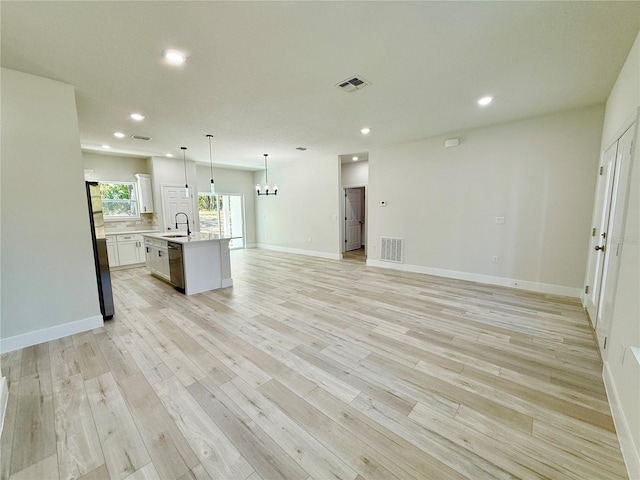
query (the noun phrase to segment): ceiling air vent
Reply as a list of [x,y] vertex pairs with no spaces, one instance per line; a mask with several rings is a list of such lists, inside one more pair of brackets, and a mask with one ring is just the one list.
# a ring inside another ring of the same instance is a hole
[[360,90],[371,84],[361,77],[355,76],[336,84],[337,87],[348,93],[358,90]]
[[302,151],[306,151],[307,149],[306,147],[302,147],[300,146],[301,147],[296,147],[296,150]]
[[131,136],[133,139],[143,140],[147,141],[151,139],[151,137],[144,136],[140,135],[135,135],[135,134]]

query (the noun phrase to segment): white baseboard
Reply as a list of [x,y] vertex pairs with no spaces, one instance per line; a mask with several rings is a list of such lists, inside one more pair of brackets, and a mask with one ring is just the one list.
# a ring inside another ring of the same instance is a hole
[[291,253],[323,258],[337,260],[341,260],[343,255],[338,254],[300,249],[291,248],[271,245],[261,244],[257,244],[256,247],[258,248],[286,253]]
[[4,424],[4,420],[6,412],[8,401],[8,386],[7,382],[6,377],[1,377],[0,380],[0,437],[3,430]]
[[0,339],[0,353],[4,353],[35,345],[97,328],[102,327],[104,323],[101,315],[99,315],[35,331],[6,338]]
[[245,248],[249,249],[253,248],[257,248],[258,246],[258,245],[254,243],[252,244],[247,244],[246,243]]
[[503,277],[499,277],[473,273],[440,269],[422,266],[405,264],[400,264],[376,260],[367,259],[367,266],[370,266],[424,274],[469,281],[493,285],[502,286],[543,293],[580,298],[582,289],[558,285],[541,283]]
[[628,473],[629,479],[640,479],[640,455],[634,442],[632,434],[619,398],[609,363],[605,360],[603,371],[603,378],[618,438]]

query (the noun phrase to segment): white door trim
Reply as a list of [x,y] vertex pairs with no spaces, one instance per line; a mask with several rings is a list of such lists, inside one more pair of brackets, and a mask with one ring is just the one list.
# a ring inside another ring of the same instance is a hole
[[364,242],[365,254],[366,256],[368,249],[368,211],[369,213],[368,204],[368,183],[360,183],[358,184],[350,184],[342,186],[342,201],[339,202],[340,206],[340,240],[341,256],[345,251],[345,243],[346,235],[344,218],[345,216],[345,206],[344,197],[346,194],[346,190],[350,188],[364,188],[364,228],[362,234],[362,241]]

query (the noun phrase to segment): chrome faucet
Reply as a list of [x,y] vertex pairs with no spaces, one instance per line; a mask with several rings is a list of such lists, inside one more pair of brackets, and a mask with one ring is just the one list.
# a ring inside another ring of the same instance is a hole
[[[178,229],[178,225],[185,224],[186,224],[187,231],[187,236],[191,235],[191,232],[189,228],[189,220],[187,214],[184,212],[178,212],[177,214],[176,212],[175,219],[176,223],[175,224],[175,228]],[[186,223],[185,222],[179,223],[178,222],[177,218],[180,214],[184,215],[186,219]]]

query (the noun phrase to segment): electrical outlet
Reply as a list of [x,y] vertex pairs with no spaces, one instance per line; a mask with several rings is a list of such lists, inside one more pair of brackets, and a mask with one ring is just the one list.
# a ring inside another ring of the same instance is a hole
[[503,225],[505,222],[505,218],[501,216],[502,217],[495,217],[495,223],[499,225]]
[[499,263],[499,257],[497,256],[493,256],[492,259],[492,263],[497,263],[495,264]]
[[371,246],[372,250],[375,250],[376,249],[376,245],[374,242]]

